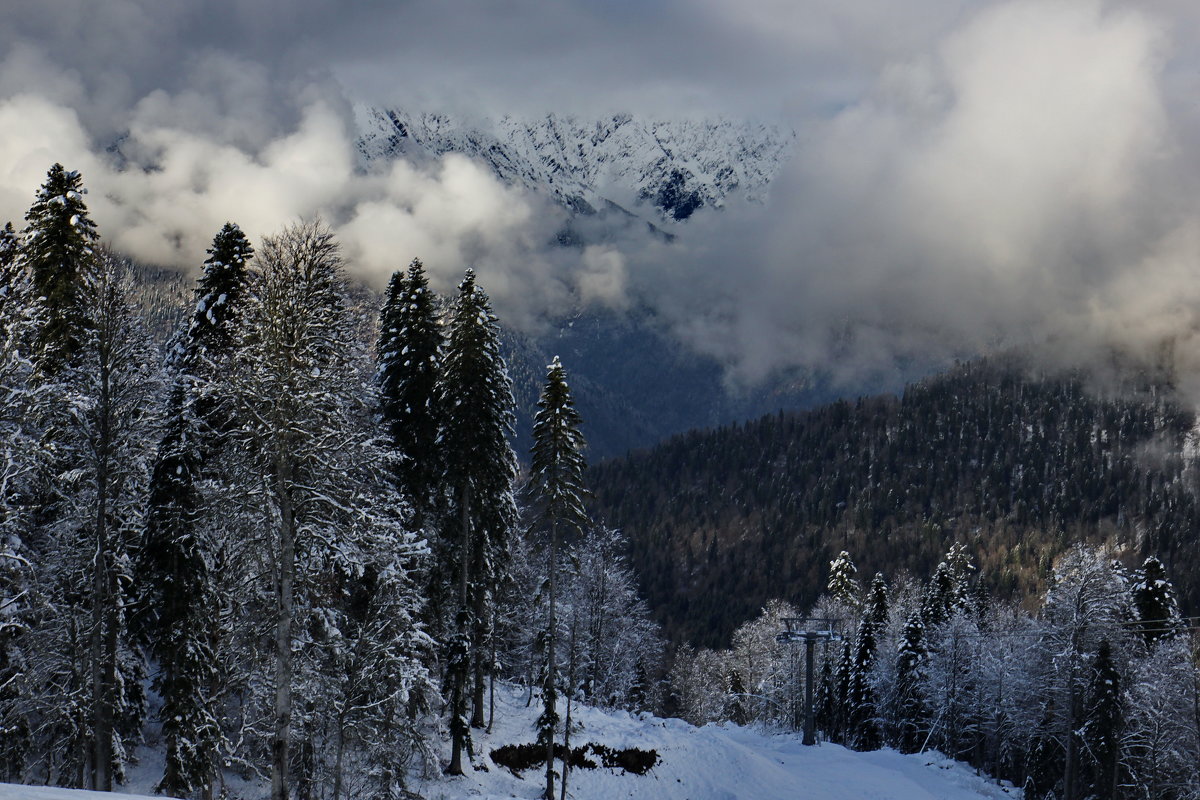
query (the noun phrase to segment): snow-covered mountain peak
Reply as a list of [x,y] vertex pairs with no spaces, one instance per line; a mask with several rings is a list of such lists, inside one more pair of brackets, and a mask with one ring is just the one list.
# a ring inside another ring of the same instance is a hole
[[508,116],[474,123],[447,115],[361,106],[356,109],[360,152],[365,162],[398,157],[420,158],[456,152],[486,163],[502,181],[545,192],[576,213],[590,214],[613,204],[631,210],[631,205],[655,209],[654,218],[681,221],[703,206],[722,207],[728,199],[763,200],[769,184],[790,155],[796,134],[774,125],[726,120],[685,120],[655,121],[623,113],[597,120],[551,114],[536,119]]

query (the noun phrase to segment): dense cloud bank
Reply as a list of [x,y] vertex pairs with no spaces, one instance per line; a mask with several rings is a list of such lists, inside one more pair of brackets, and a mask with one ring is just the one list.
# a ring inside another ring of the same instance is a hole
[[[53,2],[13,11],[0,39],[0,218],[19,218],[48,164],[57,159],[85,173],[96,218],[114,245],[145,260],[187,266],[198,264],[206,241],[226,218],[258,237],[297,217],[322,215],[335,226],[357,268],[376,282],[416,254],[427,261],[437,288],[447,288],[463,265],[475,264],[507,319],[528,326],[574,299],[649,305],[688,343],[727,362],[735,379],[751,383],[779,367],[823,368],[849,381],[917,361],[933,363],[998,347],[1051,342],[1046,354],[1066,363],[1109,361],[1111,351],[1175,368],[1185,385],[1196,372],[1200,301],[1200,210],[1196,206],[1196,50],[1200,13],[1186,2],[980,2],[924,0],[917,6],[716,2],[585,5],[519,2],[499,13],[426,2],[357,4],[352,15],[330,2],[302,2],[289,15],[273,14],[271,3],[227,2],[186,7],[134,2]],[[551,245],[565,213],[535,193],[500,184],[485,168],[453,155],[421,166],[399,160],[366,174],[357,164],[349,99],[425,106],[484,116],[545,112],[771,117],[798,130],[798,148],[765,203],[697,213],[672,242],[634,237],[576,252]]]

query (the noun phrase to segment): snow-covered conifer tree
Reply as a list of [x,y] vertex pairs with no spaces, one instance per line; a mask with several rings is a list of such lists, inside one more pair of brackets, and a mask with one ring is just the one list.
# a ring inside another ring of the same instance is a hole
[[917,752],[923,745],[927,726],[927,713],[924,697],[925,668],[928,654],[924,640],[924,625],[918,611],[910,616],[904,627],[897,658],[896,683],[894,705],[894,713],[896,729],[897,749],[905,753]]
[[424,518],[436,507],[441,486],[442,468],[438,438],[441,426],[438,398],[438,386],[444,340],[436,297],[429,288],[422,261],[413,259],[406,274],[398,271],[391,277],[380,319],[380,334],[377,348],[380,407],[394,446],[403,457],[398,463],[397,476],[401,490],[412,498],[419,528]]
[[254,254],[254,249],[238,225],[227,221],[217,233],[208,249],[203,271],[196,292],[196,304],[188,330],[188,339],[216,361],[234,346],[235,324],[241,315],[242,303],[247,287],[248,265]]
[[448,496],[436,566],[439,578],[446,586],[457,586],[455,632],[446,646],[467,656],[447,660],[451,687],[452,773],[461,773],[461,752],[467,744],[466,707],[469,675],[473,671],[471,726],[484,724],[485,660],[489,619],[488,606],[499,584],[502,557],[517,518],[513,487],[517,463],[508,438],[514,424],[512,387],[499,348],[499,329],[487,295],[476,284],[474,272],[469,269],[459,287],[451,318],[439,396],[445,416],[441,443],[445,461],[445,485]]
[[746,708],[747,692],[745,684],[739,671],[735,668],[728,675],[728,695],[724,715],[728,720],[739,726],[745,726],[749,721],[749,716]]
[[1165,568],[1160,560],[1149,555],[1136,575],[1131,591],[1136,620],[1134,627],[1141,635],[1147,646],[1152,646],[1159,640],[1173,638],[1181,634],[1184,626],[1173,587],[1167,577]]
[[72,358],[82,345],[87,313],[84,308],[83,287],[98,235],[83,198],[86,193],[79,172],[66,170],[60,163],[51,167],[26,216],[27,226],[22,233],[22,259],[30,271],[35,295],[43,306],[38,341],[39,368],[52,375]]
[[826,589],[832,597],[850,609],[857,609],[860,602],[861,587],[855,577],[857,570],[847,551],[843,550],[835,559],[830,562],[830,571]]
[[848,636],[843,642],[834,677],[835,681],[834,702],[835,709],[834,722],[830,736],[833,741],[844,744],[852,744],[852,717],[850,705],[851,692],[854,676],[854,644]]
[[1088,689],[1084,709],[1084,725],[1080,737],[1083,753],[1082,784],[1086,794],[1101,800],[1110,800],[1117,795],[1119,782],[1120,746],[1123,725],[1121,704],[1122,680],[1113,659],[1109,642],[1102,639],[1092,665],[1090,685]]
[[862,750],[876,750],[882,745],[882,733],[879,726],[879,712],[876,694],[872,681],[872,674],[875,664],[880,636],[886,624],[888,615],[888,600],[886,584],[882,575],[877,573],[869,589],[864,614],[857,633],[848,702],[850,718],[851,740],[856,748]]
[[215,573],[214,509],[205,509],[200,486],[206,463],[216,455],[228,424],[217,411],[221,383],[233,346],[233,328],[246,287],[246,262],[254,252],[237,226],[227,222],[214,238],[196,293],[194,310],[185,333],[175,343],[168,356],[170,378],[163,437],[160,442],[151,475],[145,531],[138,566],[138,591],[142,606],[142,632],[157,663],[156,687],[164,700],[161,714],[167,750],[165,772],[158,790],[171,795],[187,795],[199,789],[210,795],[221,732],[213,705],[220,673],[217,661],[218,577]]
[[581,420],[575,408],[561,362],[556,356],[549,366],[534,421],[531,471],[529,489],[539,513],[538,518],[549,534],[547,554],[547,580],[548,588],[547,663],[543,699],[545,708],[539,722],[539,739],[547,747],[546,800],[554,800],[554,732],[557,716],[555,705],[557,694],[556,631],[556,604],[558,544],[560,533],[583,530],[587,517],[583,502],[587,493],[583,483],[585,442],[579,429]]
[[838,713],[833,653],[827,651],[821,661],[816,693],[815,708],[816,726],[830,739],[836,741],[836,724]]

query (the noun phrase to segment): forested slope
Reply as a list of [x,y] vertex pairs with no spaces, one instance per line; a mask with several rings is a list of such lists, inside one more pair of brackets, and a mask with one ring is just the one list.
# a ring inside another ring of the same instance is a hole
[[[655,448],[603,463],[593,469],[594,512],[627,533],[646,597],[671,636],[707,645],[724,644],[735,625],[755,614],[769,598],[785,598],[805,608],[822,592],[830,559],[847,548],[867,575],[875,571],[927,573],[952,541],[967,541],[988,586],[1018,598],[1042,587],[1051,559],[1073,540],[1123,543],[1131,558],[1156,552],[1171,566],[1194,541],[1198,511],[1182,452],[1195,418],[1164,391],[1149,388],[1096,391],[1076,377],[1032,377],[1010,360],[983,360],[909,387],[902,395],[839,402],[808,412],[775,414],[750,423],[680,435]],[[1194,607],[1200,598],[1200,577],[1175,568],[1185,606]]]

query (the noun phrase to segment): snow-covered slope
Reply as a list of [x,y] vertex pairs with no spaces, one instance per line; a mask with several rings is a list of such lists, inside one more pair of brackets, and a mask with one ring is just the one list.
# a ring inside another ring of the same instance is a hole
[[790,153],[795,134],[771,125],[729,121],[654,121],[623,114],[596,121],[551,114],[539,119],[522,119],[510,116],[471,124],[449,116],[360,106],[356,109],[360,151],[365,161],[406,156],[411,158],[457,152],[487,163],[502,180],[552,195],[565,206],[579,213],[603,212],[611,203],[628,209],[632,204],[655,208],[663,219],[684,220],[701,206],[721,207],[727,198],[760,199]]
[[[0,800],[113,800],[114,794],[110,793],[64,789],[53,787],[45,787],[25,786],[0,783]],[[164,800],[163,796],[129,795],[119,795],[127,800]]]
[[[969,768],[934,753],[906,756],[890,750],[860,754],[830,743],[804,748],[798,734],[774,734],[730,725],[696,728],[683,721],[573,707],[572,747],[594,742],[613,749],[636,748],[656,751],[660,761],[643,776],[607,768],[571,770],[568,781],[568,796],[584,800],[792,800],[993,800],[1022,797],[1022,792],[978,777]],[[544,791],[544,768],[539,766],[518,775],[492,761],[490,753],[501,745],[533,743],[535,739],[534,722],[540,709],[536,699],[528,708],[520,689],[498,686],[493,733],[473,733],[477,759],[466,775],[452,778],[438,774],[426,780],[410,780],[410,788],[429,800],[498,800],[502,798],[538,798]],[[0,785],[0,800],[99,800],[110,795],[53,788]],[[145,765],[121,791],[149,792],[162,768],[152,748],[138,748]],[[237,781],[231,784],[236,797],[258,800],[268,795],[268,785]]]
[[[572,735],[573,746],[594,742],[617,748],[656,749],[661,761],[645,775],[639,776],[611,769],[571,770],[568,781],[569,796],[590,799],[643,798],[647,800],[790,800],[974,800],[1022,797],[1020,791],[978,778],[969,768],[935,754],[905,756],[889,750],[860,754],[832,744],[804,748],[798,735],[765,733],[735,726],[694,727],[682,721],[577,708],[572,713],[579,725]],[[544,777],[540,766],[519,776],[493,763],[487,754],[502,744],[533,742],[537,703],[526,709],[521,693],[507,691],[497,696],[496,727],[491,735],[476,735],[476,769],[459,778],[439,778],[414,788],[427,798],[534,798],[544,791]]]

